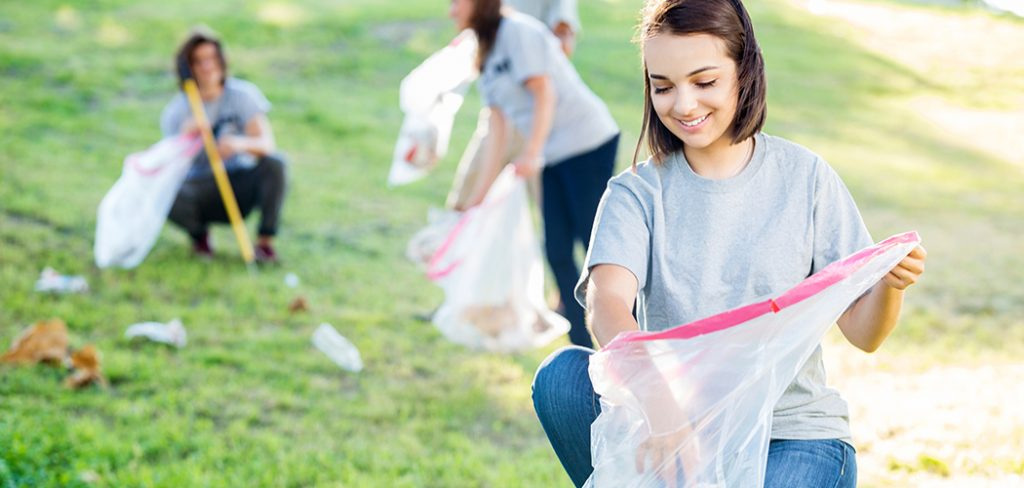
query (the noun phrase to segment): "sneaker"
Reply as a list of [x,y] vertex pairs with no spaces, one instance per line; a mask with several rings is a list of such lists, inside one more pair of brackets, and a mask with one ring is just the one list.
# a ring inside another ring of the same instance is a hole
[[254,249],[254,257],[256,262],[262,264],[278,264],[278,257],[272,246],[268,244],[258,244]]
[[201,238],[193,239],[192,251],[194,256],[198,258],[208,260],[213,258],[213,251],[208,234],[204,234]]

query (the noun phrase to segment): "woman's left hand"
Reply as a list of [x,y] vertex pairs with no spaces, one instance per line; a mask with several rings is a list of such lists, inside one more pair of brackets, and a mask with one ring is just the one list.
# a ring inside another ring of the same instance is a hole
[[883,277],[883,282],[890,287],[899,290],[904,290],[917,281],[925,269],[925,262],[927,254],[926,250],[921,246],[917,246],[899,263]]

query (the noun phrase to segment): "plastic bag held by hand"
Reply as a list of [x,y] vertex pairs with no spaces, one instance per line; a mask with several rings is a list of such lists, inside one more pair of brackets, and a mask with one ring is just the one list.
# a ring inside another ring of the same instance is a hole
[[[594,487],[758,487],[763,485],[774,405],[839,316],[920,243],[917,233],[911,232],[892,237],[832,264],[781,295],[661,332],[633,332],[621,334],[591,358],[589,373],[596,392],[601,396],[601,414],[591,426],[593,473],[585,486]],[[670,438],[677,449],[669,455],[644,456],[649,445]]]
[[466,211],[438,249],[428,264],[427,275],[444,290],[445,298],[432,321],[448,339],[466,346],[500,352],[511,352],[540,347],[565,334],[570,329],[567,320],[549,309],[544,298],[544,267],[530,212],[525,181],[515,175],[515,168],[510,165],[498,176],[481,204]]
[[334,362],[343,369],[354,372],[360,372],[363,368],[363,363],[358,349],[347,339],[336,331],[330,324],[322,323],[314,332],[312,338],[312,342],[315,347],[325,354]]
[[202,145],[198,135],[182,135],[164,139],[142,152],[131,154],[125,159],[121,176],[101,202],[98,210],[94,254],[96,265],[101,268],[116,266],[133,269],[142,262],[154,244],[194,158]]
[[388,178],[388,186],[402,185],[421,179],[447,153],[454,117],[461,106],[468,87],[477,76],[475,64],[477,41],[472,31],[466,30],[461,33],[446,46],[428,58],[401,81],[400,90],[400,106],[405,115],[394,150],[392,164]]

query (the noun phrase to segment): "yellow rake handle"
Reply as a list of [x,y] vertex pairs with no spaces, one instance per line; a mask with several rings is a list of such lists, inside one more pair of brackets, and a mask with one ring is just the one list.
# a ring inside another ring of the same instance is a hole
[[244,261],[248,264],[252,263],[254,259],[253,248],[248,236],[237,202],[222,161],[219,155],[209,122],[206,116],[195,81],[187,78],[184,83],[184,90],[188,99],[194,117],[203,138],[205,148],[218,190],[221,196]]

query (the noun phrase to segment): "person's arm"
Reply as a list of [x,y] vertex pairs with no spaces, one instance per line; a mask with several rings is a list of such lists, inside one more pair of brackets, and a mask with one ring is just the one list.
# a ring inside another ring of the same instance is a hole
[[462,211],[479,204],[485,197],[491,185],[502,169],[507,145],[506,137],[507,131],[506,127],[507,121],[500,109],[495,106],[489,106],[490,112],[488,122],[488,134],[486,139],[487,145],[484,149],[483,160],[477,177],[472,180],[473,186],[469,193],[470,197],[466,200],[466,208],[456,208],[455,210]]
[[273,153],[276,147],[271,125],[265,114],[255,114],[246,124],[244,136],[225,135],[217,139],[218,148],[222,158],[227,158],[234,154],[244,152],[260,157]]
[[603,347],[621,332],[640,330],[632,311],[638,290],[638,282],[635,276],[627,269],[621,266],[610,264],[603,264],[592,267],[587,285],[586,296],[588,325],[598,344]]
[[524,82],[524,87],[531,93],[533,100],[533,113],[531,130],[524,149],[520,156],[514,162],[518,174],[529,177],[538,173],[543,165],[543,150],[552,126],[556,101],[556,95],[549,75],[538,75],[527,78]]
[[[649,465],[657,471],[659,477],[667,483],[675,484],[680,476],[691,476],[700,462],[700,444],[687,417],[675,400],[666,379],[655,376],[648,378],[659,383],[635,392],[649,422],[649,429],[653,433],[638,446],[635,456],[635,470],[642,474]],[[598,343],[603,347],[620,333],[638,330],[639,326],[632,313],[638,289],[638,279],[627,269],[618,265],[603,264],[592,267],[588,281],[586,298],[589,326]],[[652,360],[648,367],[656,368]]]
[[576,36],[575,32],[567,22],[563,21],[559,21],[552,29],[552,31],[559,40],[563,51],[567,57],[571,57],[575,48],[575,40]]
[[927,252],[919,245],[880,281],[873,286],[867,294],[861,297],[850,306],[837,321],[841,331],[851,344],[869,353],[877,350],[889,335],[897,323],[900,313],[906,288],[915,283],[924,271]]

